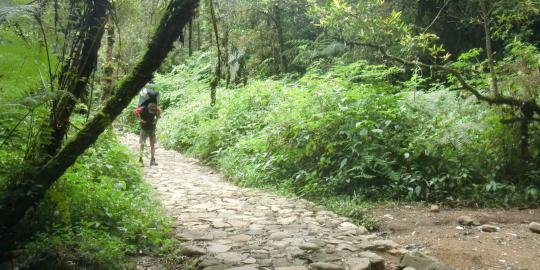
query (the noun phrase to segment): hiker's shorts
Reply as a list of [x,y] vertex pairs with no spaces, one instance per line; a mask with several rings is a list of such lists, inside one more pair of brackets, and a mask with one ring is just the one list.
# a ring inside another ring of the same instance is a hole
[[139,141],[140,145],[145,145],[146,143],[146,139],[149,138],[150,140],[150,145],[155,145],[157,141],[156,139],[155,130],[149,130],[141,129],[140,132],[140,139]]

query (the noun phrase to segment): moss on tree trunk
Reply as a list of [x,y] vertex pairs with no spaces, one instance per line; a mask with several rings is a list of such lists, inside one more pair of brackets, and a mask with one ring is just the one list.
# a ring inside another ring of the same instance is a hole
[[24,216],[27,211],[41,201],[47,191],[77,159],[82,153],[96,141],[99,136],[114,120],[138,93],[141,88],[151,79],[153,73],[159,66],[173,46],[173,42],[178,39],[183,28],[190,20],[199,1],[195,0],[172,0],[143,57],[129,75],[115,88],[114,95],[109,98],[100,112],[95,115],[74,137],[67,142],[64,147],[32,176],[19,183],[14,183],[8,186],[0,199],[0,249],[7,249],[14,248],[8,240],[11,236],[12,229]]

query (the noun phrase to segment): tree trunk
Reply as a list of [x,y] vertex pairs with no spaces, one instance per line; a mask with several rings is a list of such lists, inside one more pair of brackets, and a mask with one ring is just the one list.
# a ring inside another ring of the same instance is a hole
[[485,35],[485,42],[486,52],[488,59],[488,63],[491,75],[491,90],[495,98],[500,97],[500,93],[498,87],[496,72],[495,67],[495,63],[493,55],[490,26],[491,26],[491,21],[489,17],[490,15],[486,7],[485,0],[480,1],[481,10],[483,18],[483,23]]
[[288,62],[284,52],[285,52],[285,44],[282,25],[281,24],[281,11],[277,3],[273,7],[273,20],[275,24],[278,40],[279,51],[280,71],[285,74],[288,70]]
[[228,88],[230,81],[230,76],[229,55],[229,44],[228,46],[229,40],[229,30],[224,27],[223,33],[222,44],[222,62],[224,77],[226,81],[226,85]]
[[529,158],[529,131],[530,119],[524,117],[521,119],[520,136],[521,136],[520,141],[520,147],[521,157],[522,161],[526,164],[528,162]]
[[103,71],[102,88],[102,93],[101,100],[104,101],[110,97],[114,86],[113,83],[114,65],[114,61],[113,50],[115,42],[115,33],[114,24],[110,15],[107,20],[109,20],[106,26],[107,38],[107,46],[106,51],[105,62]]
[[201,34],[201,20],[199,20],[201,19],[197,20],[197,50],[200,50],[201,48],[202,39]]
[[193,20],[192,18],[189,22],[188,31],[188,36],[189,34],[188,41],[188,52],[189,56],[192,56],[193,51],[192,47],[193,25]]
[[60,178],[63,174],[77,159],[82,153],[96,141],[99,136],[113,121],[139,92],[139,91],[152,77],[153,72],[158,69],[161,63],[172,48],[174,41],[178,39],[183,27],[187,24],[198,4],[198,0],[173,0],[169,5],[165,14],[162,19],[160,24],[153,37],[144,56],[131,72],[114,91],[114,95],[106,101],[104,106],[78,133],[75,137],[68,141],[60,151],[34,174],[34,176],[19,183],[9,185],[0,198],[0,244],[1,248],[13,248],[8,241],[12,228],[22,219],[27,211],[42,200],[46,192],[55,181]]
[[210,94],[211,100],[211,106],[214,106],[216,102],[216,89],[220,79],[221,75],[221,52],[219,36],[217,21],[214,8],[213,0],[208,0],[208,3],[210,11],[212,25],[216,43],[217,53],[217,64],[216,64],[214,77],[210,84],[211,90]]
[[424,20],[426,12],[428,8],[428,4],[426,0],[418,0],[417,5],[416,16],[415,20],[415,24],[419,26],[424,26]]
[[104,33],[104,28],[107,10],[109,9],[109,0],[93,0],[92,5],[92,10],[89,14],[88,18],[89,22],[87,28],[80,31],[85,35],[80,56],[77,60],[67,59],[62,69],[63,73],[59,76],[60,80],[59,86],[61,90],[65,90],[69,93],[63,95],[53,103],[53,111],[50,118],[50,127],[52,130],[52,142],[45,147],[47,155],[53,156],[61,147],[68,130],[70,117],[78,100],[84,96],[89,79],[96,67],[101,40]]
[[530,102],[525,102],[520,109],[521,110],[520,133],[520,165],[519,180],[521,185],[525,184],[527,179],[526,170],[527,172],[529,162],[531,157],[529,152],[530,142],[530,125],[534,118],[534,105]]

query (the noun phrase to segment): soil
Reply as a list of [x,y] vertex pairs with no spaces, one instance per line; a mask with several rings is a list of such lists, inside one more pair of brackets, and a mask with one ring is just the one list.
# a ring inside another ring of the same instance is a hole
[[[514,210],[480,209],[440,209],[440,212],[431,212],[430,207],[405,205],[401,206],[390,205],[376,206],[371,212],[381,220],[381,234],[410,250],[416,249],[430,252],[443,262],[459,269],[499,269],[512,270],[523,269],[536,270],[540,269],[540,234],[531,232],[527,226],[532,222],[540,222],[540,209]],[[458,224],[457,218],[464,215],[469,216],[479,223],[497,225],[498,232],[482,232],[479,226],[462,226]],[[387,258],[391,264],[396,264],[400,257],[396,256]]]

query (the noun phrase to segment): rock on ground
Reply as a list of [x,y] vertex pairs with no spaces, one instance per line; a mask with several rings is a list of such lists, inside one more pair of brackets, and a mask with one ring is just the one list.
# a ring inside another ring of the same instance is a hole
[[480,227],[483,232],[497,232],[498,230],[497,226],[492,225],[488,224],[485,224]]
[[206,253],[205,249],[195,246],[189,245],[185,245],[181,251],[181,254],[187,256],[196,256],[205,255]]
[[468,226],[473,225],[474,221],[471,217],[467,216],[461,216],[459,217],[458,218],[458,222],[459,224]]
[[540,223],[534,222],[533,222],[529,224],[529,230],[535,233],[540,233]]
[[438,261],[438,259],[430,255],[419,252],[414,252],[406,254],[401,258],[399,266],[401,269],[409,267],[409,268],[413,268],[417,270],[455,270],[452,267],[445,265]]

